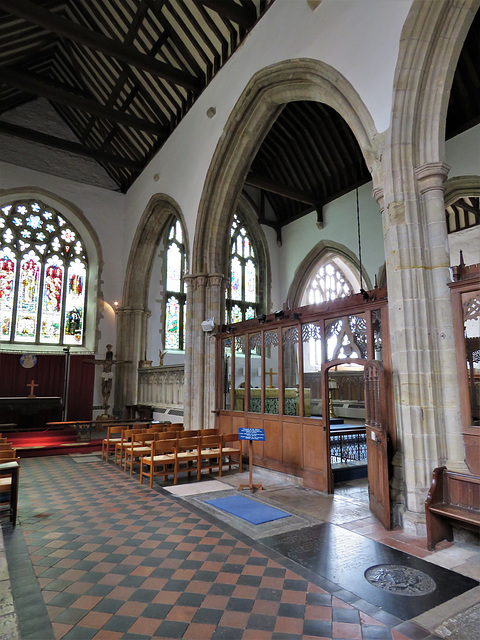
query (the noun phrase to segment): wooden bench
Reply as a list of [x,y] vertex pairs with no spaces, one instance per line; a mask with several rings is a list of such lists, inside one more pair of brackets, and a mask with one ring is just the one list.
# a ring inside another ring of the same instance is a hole
[[472,475],[448,471],[445,466],[434,469],[432,483],[425,504],[427,535],[427,546],[429,550],[434,550],[437,543],[445,539],[449,541],[453,541],[452,521],[456,521],[470,528],[476,529],[480,527],[480,477]]

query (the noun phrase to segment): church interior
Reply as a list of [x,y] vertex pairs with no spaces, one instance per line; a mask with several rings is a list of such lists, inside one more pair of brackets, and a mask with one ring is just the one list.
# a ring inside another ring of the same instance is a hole
[[474,639],[480,617],[480,0],[0,0],[0,482],[1,634],[10,640],[146,640],[150,638],[285,640],[321,638],[360,640]]

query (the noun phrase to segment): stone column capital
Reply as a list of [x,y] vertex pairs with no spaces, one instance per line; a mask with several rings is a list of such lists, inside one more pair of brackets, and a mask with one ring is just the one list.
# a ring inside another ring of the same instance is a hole
[[373,189],[373,196],[378,204],[380,208],[380,213],[383,214],[385,208],[384,195],[384,191],[382,187],[377,187]]
[[445,180],[447,179],[450,168],[448,164],[441,162],[430,162],[419,166],[414,169],[415,176],[418,184],[419,190],[422,195],[431,190],[443,190]]
[[210,274],[208,277],[209,285],[212,286],[221,287],[226,285],[227,280],[224,276],[223,274]]

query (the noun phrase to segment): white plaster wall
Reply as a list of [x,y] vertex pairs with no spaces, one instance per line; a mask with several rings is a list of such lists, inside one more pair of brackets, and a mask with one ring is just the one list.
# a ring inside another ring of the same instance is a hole
[[[355,191],[341,197],[324,207],[324,229],[318,229],[316,225],[317,213],[313,212],[283,228],[283,245],[281,251],[280,268],[277,272],[280,280],[280,293],[283,305],[296,270],[303,259],[320,241],[328,242],[333,241],[346,246],[358,259],[358,236]],[[375,276],[385,261],[381,215],[377,204],[372,195],[372,184],[369,183],[359,188],[359,198],[362,256],[363,271],[368,274],[373,286]]]
[[480,124],[446,141],[445,146],[446,163],[451,167],[448,176],[450,178],[465,175],[480,175]]
[[[240,48],[213,80],[172,135],[127,193],[126,243],[129,248],[139,220],[153,194],[164,193],[174,198],[183,211],[191,244],[194,237],[196,216],[205,179],[216,145],[233,107],[251,78],[259,69],[280,61],[298,58],[318,58],[338,69],[352,83],[371,112],[378,131],[386,129],[390,122],[393,76],[398,53],[398,43],[402,27],[411,5],[411,0],[324,0],[314,13],[304,0],[277,0],[248,37],[246,44]],[[206,110],[212,106],[216,107],[217,113],[213,119],[206,118]],[[156,174],[160,174],[157,182],[152,178]],[[348,40],[343,36],[349,32]]]

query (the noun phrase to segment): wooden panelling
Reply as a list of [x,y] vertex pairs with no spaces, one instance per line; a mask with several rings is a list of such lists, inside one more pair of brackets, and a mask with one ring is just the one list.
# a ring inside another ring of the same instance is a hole
[[282,426],[279,420],[265,420],[264,422],[265,434],[266,440],[264,444],[264,455],[266,458],[280,462],[282,461]]
[[219,428],[220,433],[229,433],[233,431],[232,425],[232,414],[221,414],[217,420],[217,424],[215,426]]
[[465,449],[465,457],[466,463],[470,472],[475,475],[480,476],[480,427],[470,427],[468,431],[463,434]]
[[303,424],[303,438],[304,460],[304,467],[310,469],[324,471],[325,464],[325,460],[327,456],[326,445],[326,437],[324,427],[320,425]]
[[301,424],[283,422],[283,461],[285,465],[297,467],[302,467],[303,453],[302,430]]

